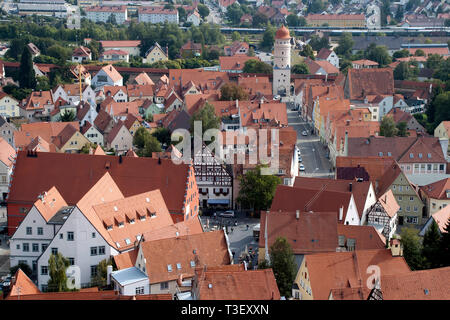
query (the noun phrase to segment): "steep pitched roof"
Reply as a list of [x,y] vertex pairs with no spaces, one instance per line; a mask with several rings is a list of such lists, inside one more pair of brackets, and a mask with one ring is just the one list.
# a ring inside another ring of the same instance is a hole
[[109,65],[102,67],[99,72],[102,70],[115,82],[120,80],[122,77],[118,71],[110,64]]
[[391,157],[385,156],[366,156],[358,156],[336,157],[336,168],[348,167],[357,168],[362,168],[368,173],[369,177],[369,181],[376,182],[380,180],[383,176],[386,170],[390,168],[396,161]]
[[260,61],[260,59],[256,57],[252,57],[245,55],[239,54],[241,55],[227,56],[220,56],[219,59],[220,68],[222,71],[237,70],[243,70],[245,63],[249,60],[255,60]]
[[437,212],[432,215],[432,217],[437,224],[441,233],[445,233],[446,232],[445,229],[448,223],[449,223],[450,215],[450,207],[448,204],[447,206],[443,208]]
[[55,138],[53,141],[53,142],[58,149],[62,148],[67,142],[71,137],[79,131],[72,126],[73,125],[67,125]]
[[[223,230],[215,231],[158,240],[142,242],[141,247],[143,255],[146,259],[146,269],[151,284],[163,282],[178,279],[181,275],[185,278],[194,276],[195,266],[212,266],[229,265],[231,261],[226,238]],[[171,265],[171,271],[168,270],[168,265]],[[190,262],[195,262],[194,267]]]
[[394,195],[393,196],[392,190],[389,189],[389,190],[380,196],[378,200],[386,212],[391,218],[395,216],[395,215],[398,211],[400,207],[397,202]]
[[154,95],[153,86],[155,85],[148,84],[144,85],[134,84],[130,84],[126,86],[126,87],[128,94],[129,97],[139,97],[141,98],[145,96],[145,97],[152,96]]
[[52,187],[47,191],[44,192],[38,200],[34,202],[34,205],[39,212],[47,223],[62,207],[67,207],[67,203],[59,192],[56,187]]
[[435,199],[446,200],[450,199],[450,178],[446,178],[430,184],[421,187],[421,191],[425,193],[428,197]]
[[349,69],[348,72],[346,82],[346,87],[348,84],[348,98],[352,100],[364,99],[366,95],[371,94],[394,95],[394,84],[393,71],[391,68],[365,69]]
[[17,155],[15,150],[4,138],[0,137],[0,161],[4,163],[7,167],[12,167],[14,160],[15,156]]
[[71,126],[78,131],[79,129],[79,124],[77,120],[72,122],[36,122],[27,124],[25,123],[21,125],[20,131],[15,131],[14,136],[15,146],[19,148],[25,148],[35,137],[40,136],[46,141],[50,143],[53,143],[56,136],[58,136],[67,126]]
[[104,133],[106,129],[110,123],[112,119],[112,117],[104,110],[100,110],[94,122],[95,125],[100,132]]
[[445,268],[440,268],[408,272],[404,274],[381,275],[381,289],[383,300],[450,300],[450,267],[443,267]]
[[337,230],[338,236],[344,236],[344,239],[351,239],[355,240],[355,246],[356,250],[385,249],[385,242],[380,238],[376,229],[372,226],[361,226],[347,225],[337,224]]
[[134,82],[139,85],[154,85],[154,83],[150,77],[149,77],[147,73],[143,72],[142,72],[134,78]]
[[257,270],[243,270],[235,271],[234,268],[229,271],[223,266],[221,270],[199,270],[198,276],[198,290],[199,300],[280,300],[280,295],[272,268],[271,269]]
[[26,295],[37,294],[41,293],[39,289],[37,287],[27,275],[19,268],[16,272],[14,276],[14,281],[11,283],[10,290],[8,297],[22,296]]
[[106,139],[107,142],[111,144],[114,140],[120,131],[122,127],[126,127],[123,121],[119,120],[112,128],[108,135]]
[[170,160],[162,160],[140,157],[122,157],[122,162],[119,162],[119,157],[113,156],[81,154],[55,153],[37,153],[37,157],[28,157],[26,152],[19,151],[15,167],[14,176],[9,195],[8,201],[26,202],[33,204],[38,195],[54,186],[57,188],[69,205],[75,205],[95,184],[105,173],[109,172],[126,197],[157,189],[159,188],[170,212],[182,212],[185,190],[190,167],[185,164],[176,165]]
[[321,60],[326,60],[330,55],[334,51],[326,48],[322,48],[318,53],[316,57],[316,59]]

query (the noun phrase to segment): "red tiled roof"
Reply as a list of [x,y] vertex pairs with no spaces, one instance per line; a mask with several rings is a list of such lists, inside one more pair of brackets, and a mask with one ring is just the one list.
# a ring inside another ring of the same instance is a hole
[[210,270],[209,268],[204,271],[200,269],[197,276],[198,280],[198,294],[199,300],[280,300],[280,295],[272,269],[256,270],[243,270],[235,271],[233,267],[231,271],[223,267],[221,270]]
[[119,72],[115,69],[115,67],[110,64],[108,65],[103,67],[99,70],[102,70],[115,82],[121,79],[122,79],[122,77]]
[[159,294],[137,295],[121,295],[111,289],[110,291],[106,291],[88,292],[84,291],[66,292],[50,292],[20,296],[8,297],[7,300],[172,300],[172,294]]
[[352,167],[357,168],[358,166],[365,169],[369,175],[371,181],[375,183],[381,179],[385,173],[396,161],[391,157],[383,156],[384,157],[374,156],[359,156],[361,157],[354,156],[344,157],[338,156],[340,157],[336,157],[336,168],[347,167]]
[[114,260],[118,270],[129,268],[134,266],[135,265],[138,253],[138,249],[137,248],[114,256],[113,257]]
[[449,223],[450,215],[450,205],[447,205],[447,206],[443,208],[437,212],[432,215],[432,217],[437,224],[441,233],[445,233],[446,232],[445,229],[448,223]]
[[[195,261],[195,266],[212,266],[229,265],[231,261],[227,243],[224,232],[224,230],[196,234],[151,241],[141,243],[142,254],[146,259],[146,269],[151,284],[178,279],[181,274],[184,278],[193,277],[195,269],[191,265],[191,261]],[[172,271],[168,272],[168,265],[172,265]],[[176,265],[180,264],[180,270]]]
[[305,18],[308,20],[326,20],[324,21],[333,20],[361,20],[365,21],[365,16],[362,14],[310,14]]
[[260,61],[260,59],[256,57],[251,57],[246,55],[238,54],[239,55],[229,56],[220,56],[219,59],[220,68],[222,71],[239,70],[243,70],[243,69],[247,60],[255,60]]
[[104,133],[106,129],[110,123],[112,119],[112,117],[105,111],[104,110],[100,110],[94,122],[95,125],[100,132]]
[[359,226],[351,225],[345,225],[337,224],[337,230],[338,236],[343,236],[347,239],[355,239],[355,246],[356,250],[385,249],[385,242],[382,241],[378,234],[376,229],[372,226],[365,226],[357,225]]
[[362,59],[360,60],[356,60],[352,61],[352,64],[364,66],[376,66],[380,65],[376,62],[371,60],[366,59]]
[[37,122],[26,124],[22,124],[20,131],[15,131],[14,136],[15,146],[19,148],[25,148],[35,137],[40,136],[46,141],[53,144],[55,137],[59,135],[67,126],[73,126],[78,132],[79,128],[79,124],[77,120],[72,122]]
[[120,40],[116,41],[99,41],[102,47],[105,48],[113,48],[132,47],[138,47],[141,43],[141,41],[139,40]]
[[325,48],[322,48],[318,53],[316,57],[316,59],[322,60],[326,60],[330,55],[333,51],[329,49]]
[[24,202],[33,204],[39,194],[55,186],[70,206],[76,204],[81,198],[105,173],[109,172],[126,197],[157,189],[161,191],[169,211],[179,213],[183,212],[183,204],[187,179],[189,171],[188,165],[176,165],[170,160],[162,160],[160,165],[157,159],[146,158],[124,157],[119,164],[119,157],[82,154],[54,153],[37,153],[37,157],[28,157],[26,152],[22,151],[18,153],[12,184],[9,195],[8,202]]
[[154,83],[150,77],[149,77],[147,73],[143,72],[142,72],[134,78],[134,82],[139,85],[154,85]]
[[346,89],[348,85],[348,96],[350,100],[363,99],[368,95],[394,95],[394,84],[393,71],[391,68],[365,69],[349,69],[348,72],[346,82]]
[[[382,249],[375,250],[358,250],[351,252],[347,252],[319,253],[305,256],[305,262],[307,265],[308,273],[312,291],[312,295],[315,300],[327,300],[331,289],[348,288],[359,288],[366,287],[367,278],[372,274],[367,272],[369,266],[375,265],[379,267],[382,275],[403,274],[411,272],[403,257],[392,257],[390,250]],[[368,299],[366,297],[361,299]]]
[[397,202],[394,195],[390,189],[382,195],[380,196],[378,200],[386,212],[389,216],[389,217],[393,218],[398,211],[400,207]]
[[60,149],[79,131],[76,129],[71,125],[67,125],[55,138],[53,141],[53,142],[58,149]]
[[111,12],[120,13],[118,12],[125,13],[127,9],[127,7],[125,6],[92,6],[90,7],[86,7],[84,10],[88,12]]
[[153,85],[142,85],[130,84],[132,85],[127,85],[126,87],[128,94],[129,97],[141,97],[139,98],[153,96],[154,94],[153,89]]
[[20,297],[28,295],[38,294],[41,292],[40,291],[37,287],[27,275],[19,268],[14,275],[14,279],[15,280],[11,281],[10,291],[8,295],[7,299],[9,298],[18,297],[20,294]]
[[380,281],[383,300],[450,300],[450,267],[445,267],[441,268],[408,272],[403,274],[381,275],[381,279]]
[[112,49],[104,51],[101,55],[102,57],[106,55],[115,55],[113,54],[120,55],[129,55],[129,53],[127,51],[115,49]]
[[4,163],[7,167],[11,168],[13,164],[14,159],[16,156],[16,152],[15,150],[4,138],[0,137],[0,161]]

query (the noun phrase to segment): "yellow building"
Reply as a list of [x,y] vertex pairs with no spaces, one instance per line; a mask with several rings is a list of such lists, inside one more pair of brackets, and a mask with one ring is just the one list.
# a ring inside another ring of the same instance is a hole
[[20,115],[19,102],[10,96],[3,92],[0,92],[0,116],[3,116],[4,118],[19,117]]
[[366,20],[364,14],[324,14],[326,15],[318,14],[311,14],[306,17],[308,26],[317,27],[328,26],[334,28],[366,28]]
[[434,132],[434,137],[438,137],[440,139],[447,139],[448,143],[449,141],[449,145],[447,148],[447,157],[450,156],[450,121],[442,121],[436,128]]
[[150,47],[148,51],[147,51],[143,60],[144,63],[150,63],[148,64],[154,63],[160,61],[165,61],[169,60],[168,57],[168,50],[167,46],[165,50],[162,49],[160,45],[156,42],[152,47]]
[[54,143],[60,153],[78,153],[82,149],[84,145],[91,143],[85,136],[72,126],[68,125],[61,131],[57,137],[55,137]]

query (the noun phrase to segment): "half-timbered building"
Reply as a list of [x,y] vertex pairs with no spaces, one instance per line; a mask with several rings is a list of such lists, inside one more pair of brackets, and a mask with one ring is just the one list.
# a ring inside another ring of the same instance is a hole
[[215,156],[213,152],[204,144],[202,144],[202,149],[194,155],[194,169],[199,192],[200,205],[203,209],[207,208],[216,207],[233,208],[233,183],[231,166],[226,164]]
[[390,240],[395,232],[397,227],[397,213],[400,208],[391,190],[389,190],[380,197],[376,203],[372,205],[368,212],[367,217],[367,224],[373,226],[388,240]]

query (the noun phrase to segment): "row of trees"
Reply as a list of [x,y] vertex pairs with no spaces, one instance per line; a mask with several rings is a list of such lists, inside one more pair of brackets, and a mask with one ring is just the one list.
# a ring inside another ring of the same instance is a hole
[[408,134],[407,127],[407,123],[405,122],[400,122],[396,124],[392,116],[384,116],[380,124],[380,136],[391,137],[395,136],[406,137]]
[[406,261],[412,270],[418,270],[450,266],[450,220],[449,218],[443,233],[441,234],[435,221],[434,220],[422,239],[418,234],[418,230],[414,228],[403,228],[400,234],[403,247],[403,254]]

